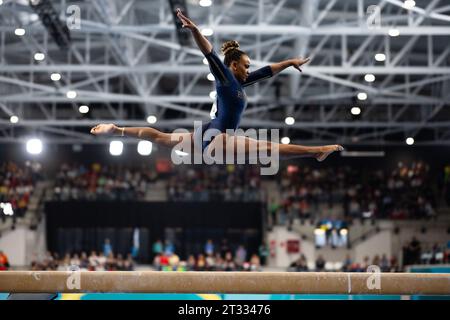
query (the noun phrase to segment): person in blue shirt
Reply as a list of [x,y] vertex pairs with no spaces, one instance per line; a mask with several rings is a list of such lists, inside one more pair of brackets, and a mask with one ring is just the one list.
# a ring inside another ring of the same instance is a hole
[[107,237],[104,242],[103,250],[105,257],[108,257],[112,251],[112,246],[109,239]]
[[230,145],[234,145],[234,152],[241,150],[249,151],[251,146],[256,146],[258,154],[262,151],[269,152],[273,150],[278,150],[280,156],[291,157],[314,157],[321,162],[332,152],[345,150],[341,145],[305,146],[290,144],[280,144],[273,142],[252,139],[248,137],[228,134],[226,130],[234,130],[238,128],[240,120],[247,104],[247,97],[243,88],[268,78],[291,66],[301,71],[300,67],[308,62],[309,58],[304,59],[300,58],[291,59],[271,64],[250,73],[250,58],[245,52],[241,50],[237,41],[227,41],[222,45],[221,50],[224,55],[224,62],[220,59],[210,43],[201,33],[197,26],[177,8],[177,16],[181,20],[183,28],[190,30],[197,45],[208,61],[211,72],[215,76],[217,97],[216,102],[217,112],[213,112],[213,119],[190,133],[164,133],[152,128],[118,127],[113,124],[99,124],[91,129],[91,133],[95,135],[115,135],[128,136],[143,139],[147,139],[155,143],[168,147],[173,147],[186,139],[192,143],[196,151],[204,151],[213,148]]
[[212,240],[210,239],[208,239],[205,245],[205,246],[204,250],[206,255],[213,255],[214,253],[214,245]]

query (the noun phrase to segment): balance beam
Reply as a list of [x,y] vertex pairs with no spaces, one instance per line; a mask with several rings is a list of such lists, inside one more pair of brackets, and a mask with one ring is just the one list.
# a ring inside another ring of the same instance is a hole
[[54,292],[63,293],[111,292],[134,293],[243,293],[260,294],[264,293],[305,294],[379,294],[402,295],[450,295],[450,274],[402,273],[369,273],[317,272],[173,272],[151,271],[66,271],[0,271],[0,292],[17,293],[50,293]]

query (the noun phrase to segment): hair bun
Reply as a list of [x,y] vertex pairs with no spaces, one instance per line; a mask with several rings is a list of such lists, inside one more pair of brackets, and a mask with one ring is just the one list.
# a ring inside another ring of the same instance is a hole
[[239,44],[238,42],[234,40],[229,40],[231,41],[227,41],[222,45],[221,50],[223,54],[224,56],[232,50],[237,49],[239,48]]

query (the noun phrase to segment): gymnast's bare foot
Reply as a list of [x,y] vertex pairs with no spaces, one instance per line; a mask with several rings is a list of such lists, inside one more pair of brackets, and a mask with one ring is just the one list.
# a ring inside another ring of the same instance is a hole
[[345,149],[340,145],[328,145],[322,147],[323,151],[315,155],[316,159],[320,162],[324,161],[330,154],[336,151],[342,151]]
[[118,127],[113,124],[99,124],[91,129],[90,133],[96,135],[112,135],[117,133],[119,129]]

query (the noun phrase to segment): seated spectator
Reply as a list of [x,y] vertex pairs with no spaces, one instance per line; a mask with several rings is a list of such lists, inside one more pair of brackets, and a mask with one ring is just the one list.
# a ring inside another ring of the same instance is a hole
[[326,262],[322,255],[319,255],[315,262],[316,270],[317,272],[321,272],[325,270],[325,266]]
[[296,260],[290,264],[289,269],[296,272],[303,272],[308,271],[307,261],[305,256],[302,253],[301,256]]
[[386,254],[382,254],[381,260],[380,261],[380,265],[379,265],[382,272],[389,272],[390,270],[390,264]]
[[153,259],[153,266],[157,271],[161,270],[161,254],[156,254]]
[[370,258],[369,256],[365,256],[361,265],[360,264],[360,268],[361,272],[367,272],[368,268],[370,265]]
[[444,263],[446,264],[450,263],[450,240],[447,244],[447,246],[444,252]]
[[131,254],[127,254],[127,258],[124,260],[123,265],[123,270],[126,271],[133,271],[135,268],[135,263]]
[[224,265],[224,271],[232,271],[236,270],[236,265],[233,258],[232,254],[229,250],[225,255],[224,262],[223,267]]
[[74,254],[72,258],[71,257],[69,264],[70,262],[70,267],[79,267],[81,262],[79,258],[78,254]]
[[196,269],[196,271],[205,271],[207,266],[206,264],[206,260],[204,255],[203,254],[199,254],[197,258]]
[[267,259],[269,255],[269,249],[266,243],[267,242],[263,242],[259,247],[259,249],[258,250],[261,263],[262,266],[265,266],[267,261]]
[[246,260],[247,253],[246,250],[243,245],[239,245],[236,251],[235,256],[235,261],[237,266],[242,266],[243,264]]
[[342,271],[345,272],[349,272],[351,270],[352,260],[349,254],[347,254],[342,266]]
[[350,265],[349,272],[364,272],[367,271],[363,269],[359,263],[355,262],[354,262]]
[[380,257],[379,255],[375,255],[372,261],[372,265],[374,265],[380,267],[380,263],[381,263]]
[[164,253],[160,255],[159,260],[159,264],[161,269],[163,269],[168,266],[169,266],[169,256],[165,253]]
[[206,270],[210,271],[214,271],[216,268],[216,263],[215,258],[212,251],[206,256]]
[[96,271],[106,271],[106,267],[107,257],[103,254],[105,253],[101,252],[100,253],[97,259],[98,263],[97,268],[96,266]]
[[169,255],[169,264],[172,269],[175,270],[178,266],[180,262],[180,260],[179,256],[175,253],[174,252]]
[[400,268],[397,257],[396,256],[392,256],[390,262],[390,272],[399,272],[400,270]]
[[261,265],[259,256],[257,254],[253,254],[251,257],[250,262],[250,271],[261,271]]
[[43,267],[44,265],[46,269],[53,270],[54,258],[50,251],[47,251],[43,258],[42,263]]
[[220,253],[216,253],[215,258],[215,266],[217,271],[224,271],[225,269],[224,263],[224,259],[222,257]]
[[440,245],[437,243],[435,243],[432,248],[431,253],[432,256],[431,259],[430,263],[433,264],[438,264],[443,263],[444,257],[444,248]]
[[66,271],[70,269],[71,263],[71,257],[69,253],[66,253],[61,263],[60,264],[59,270],[64,271]]
[[106,271],[113,271],[117,269],[116,259],[115,258],[113,252],[110,252],[106,259],[105,268]]
[[7,256],[4,252],[0,250],[0,271],[8,270],[10,267],[9,261]]
[[89,258],[87,256],[86,252],[82,252],[81,254],[80,263],[80,269],[88,270],[89,266]]
[[118,255],[117,253],[116,262],[116,270],[120,271],[124,271],[125,269],[125,260],[123,259],[123,255],[119,253]]
[[90,271],[95,271],[97,267],[98,267],[100,263],[99,264],[98,257],[96,251],[91,251],[91,253],[88,259],[89,265],[89,267],[88,267]]
[[194,255],[190,254],[187,261],[187,265],[186,266],[188,271],[194,271],[196,268],[196,261]]

